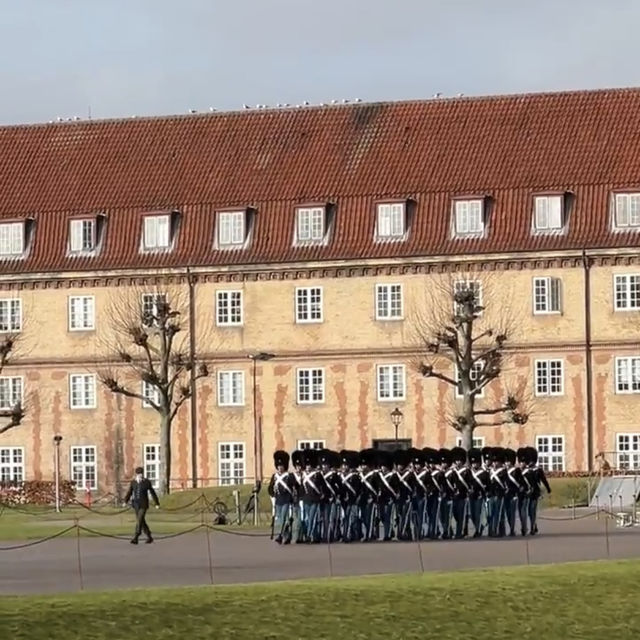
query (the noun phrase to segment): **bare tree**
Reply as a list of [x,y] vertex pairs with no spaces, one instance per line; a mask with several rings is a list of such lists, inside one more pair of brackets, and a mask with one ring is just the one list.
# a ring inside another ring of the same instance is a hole
[[472,447],[474,430],[479,427],[527,423],[528,415],[524,409],[524,391],[521,387],[510,391],[494,406],[486,406],[486,401],[479,402],[485,388],[504,373],[507,342],[516,324],[509,301],[504,299],[496,303],[496,313],[487,314],[482,298],[490,298],[490,278],[479,279],[470,275],[438,283],[428,292],[424,307],[413,314],[420,354],[415,361],[415,367],[423,377],[439,379],[457,390],[459,400],[454,408],[451,424],[461,434],[462,446],[468,450]]
[[192,396],[192,383],[209,375],[207,364],[197,361],[190,348],[190,317],[188,300],[183,292],[177,287],[172,290],[142,290],[137,287],[113,298],[108,312],[112,325],[112,334],[103,340],[103,347],[111,361],[115,361],[116,365],[98,367],[98,376],[101,383],[113,393],[140,400],[158,413],[160,425],[160,467],[159,471],[160,491],[166,494],[170,489],[171,465],[171,437],[174,420],[181,407]]
[[[10,387],[8,391],[10,398],[10,407],[4,409],[0,408],[0,434],[20,425],[24,417],[25,413],[24,403],[20,397],[15,402],[12,397],[13,391]],[[15,357],[18,338],[16,334],[10,334],[3,336],[0,340],[0,376],[7,364]]]

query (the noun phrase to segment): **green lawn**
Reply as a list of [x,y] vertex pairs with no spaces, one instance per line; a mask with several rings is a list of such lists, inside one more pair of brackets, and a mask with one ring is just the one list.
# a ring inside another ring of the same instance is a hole
[[478,640],[513,637],[538,640],[603,639],[625,640],[637,637],[637,589],[640,582],[640,561],[618,561],[434,574],[320,580],[270,584],[159,590],[138,590],[51,597],[0,597],[0,616],[4,636],[13,640],[118,640],[131,637],[137,640],[161,640],[171,638],[205,638],[251,640],[294,638],[368,640],[397,638],[402,640],[463,637]]
[[[0,540],[38,539],[52,535],[74,525],[76,518],[81,526],[110,535],[132,535],[134,518],[131,509],[119,514],[120,509],[102,506],[96,506],[97,513],[75,506],[64,508],[60,514],[52,512],[52,508],[22,507],[20,511],[0,507]],[[183,532],[203,522],[213,524],[214,515],[210,506],[220,500],[228,510],[227,517],[233,522],[236,518],[232,488],[222,487],[180,491],[160,499],[162,507],[159,511],[151,510],[148,519],[153,532],[157,535]],[[570,506],[575,499],[577,505],[587,503],[588,479],[550,479],[552,494],[543,498],[541,508]],[[271,503],[265,490],[260,493],[259,506],[260,528],[268,528],[271,520]],[[239,486],[241,510],[245,508],[252,489],[250,485]],[[252,527],[253,515],[249,513],[248,520],[242,525]],[[91,532],[81,531],[82,536],[91,536]],[[65,535],[76,535],[75,530]],[[592,490],[596,487],[592,480]]]

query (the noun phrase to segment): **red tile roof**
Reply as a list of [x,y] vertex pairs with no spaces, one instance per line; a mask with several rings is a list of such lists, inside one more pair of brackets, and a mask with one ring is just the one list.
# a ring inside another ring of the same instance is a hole
[[[156,266],[243,264],[341,258],[462,254],[544,249],[639,246],[639,234],[610,232],[609,201],[611,189],[640,186],[640,89],[609,90],[260,110],[214,114],[0,127],[0,219],[32,216],[36,221],[34,243],[26,260],[0,262],[0,272],[48,271]],[[336,204],[335,228],[328,246],[293,247],[294,205],[309,202],[331,202]],[[451,197],[474,193],[492,197],[490,225],[485,239],[461,240],[450,239]],[[214,211],[233,206],[251,206],[257,210],[255,233],[251,245],[243,251],[213,250]],[[565,235],[531,236],[532,193],[548,190],[573,191],[575,198]],[[183,213],[175,248],[170,254],[140,255],[141,212],[176,207]],[[412,197],[416,203],[414,223],[408,239],[402,243],[374,243],[375,200]],[[66,257],[68,218],[72,215],[105,212],[108,218],[104,245],[98,257],[84,259]]]

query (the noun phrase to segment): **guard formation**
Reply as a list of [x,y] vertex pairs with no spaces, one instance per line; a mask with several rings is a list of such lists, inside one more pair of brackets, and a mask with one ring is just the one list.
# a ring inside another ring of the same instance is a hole
[[517,449],[494,447],[467,450],[457,447],[452,449],[404,449],[393,451],[366,449],[361,451],[295,450],[290,457],[286,451],[275,451],[274,456],[275,470],[268,488],[273,507],[271,535],[278,544],[388,541],[392,540],[407,541],[491,537],[537,535],[537,508],[542,486],[551,491],[543,470],[538,465],[538,452],[533,446]]

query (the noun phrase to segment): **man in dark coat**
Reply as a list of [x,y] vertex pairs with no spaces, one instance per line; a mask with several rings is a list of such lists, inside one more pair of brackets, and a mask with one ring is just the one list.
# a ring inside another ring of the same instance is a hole
[[145,534],[147,544],[152,543],[153,539],[149,528],[146,521],[146,514],[150,506],[149,495],[150,494],[155,504],[155,508],[159,509],[159,502],[158,497],[150,481],[144,477],[144,470],[141,466],[135,469],[136,476],[131,482],[124,499],[125,504],[128,504],[130,500],[136,514],[136,526],[134,536],[130,544],[137,544],[141,533]]
[[268,488],[268,493],[272,500],[273,504],[272,538],[275,530],[278,532],[274,540],[279,544],[290,544],[292,537],[293,509],[296,499],[296,480],[288,470],[290,457],[286,451],[279,450],[274,453],[274,461],[275,471],[272,476]]

